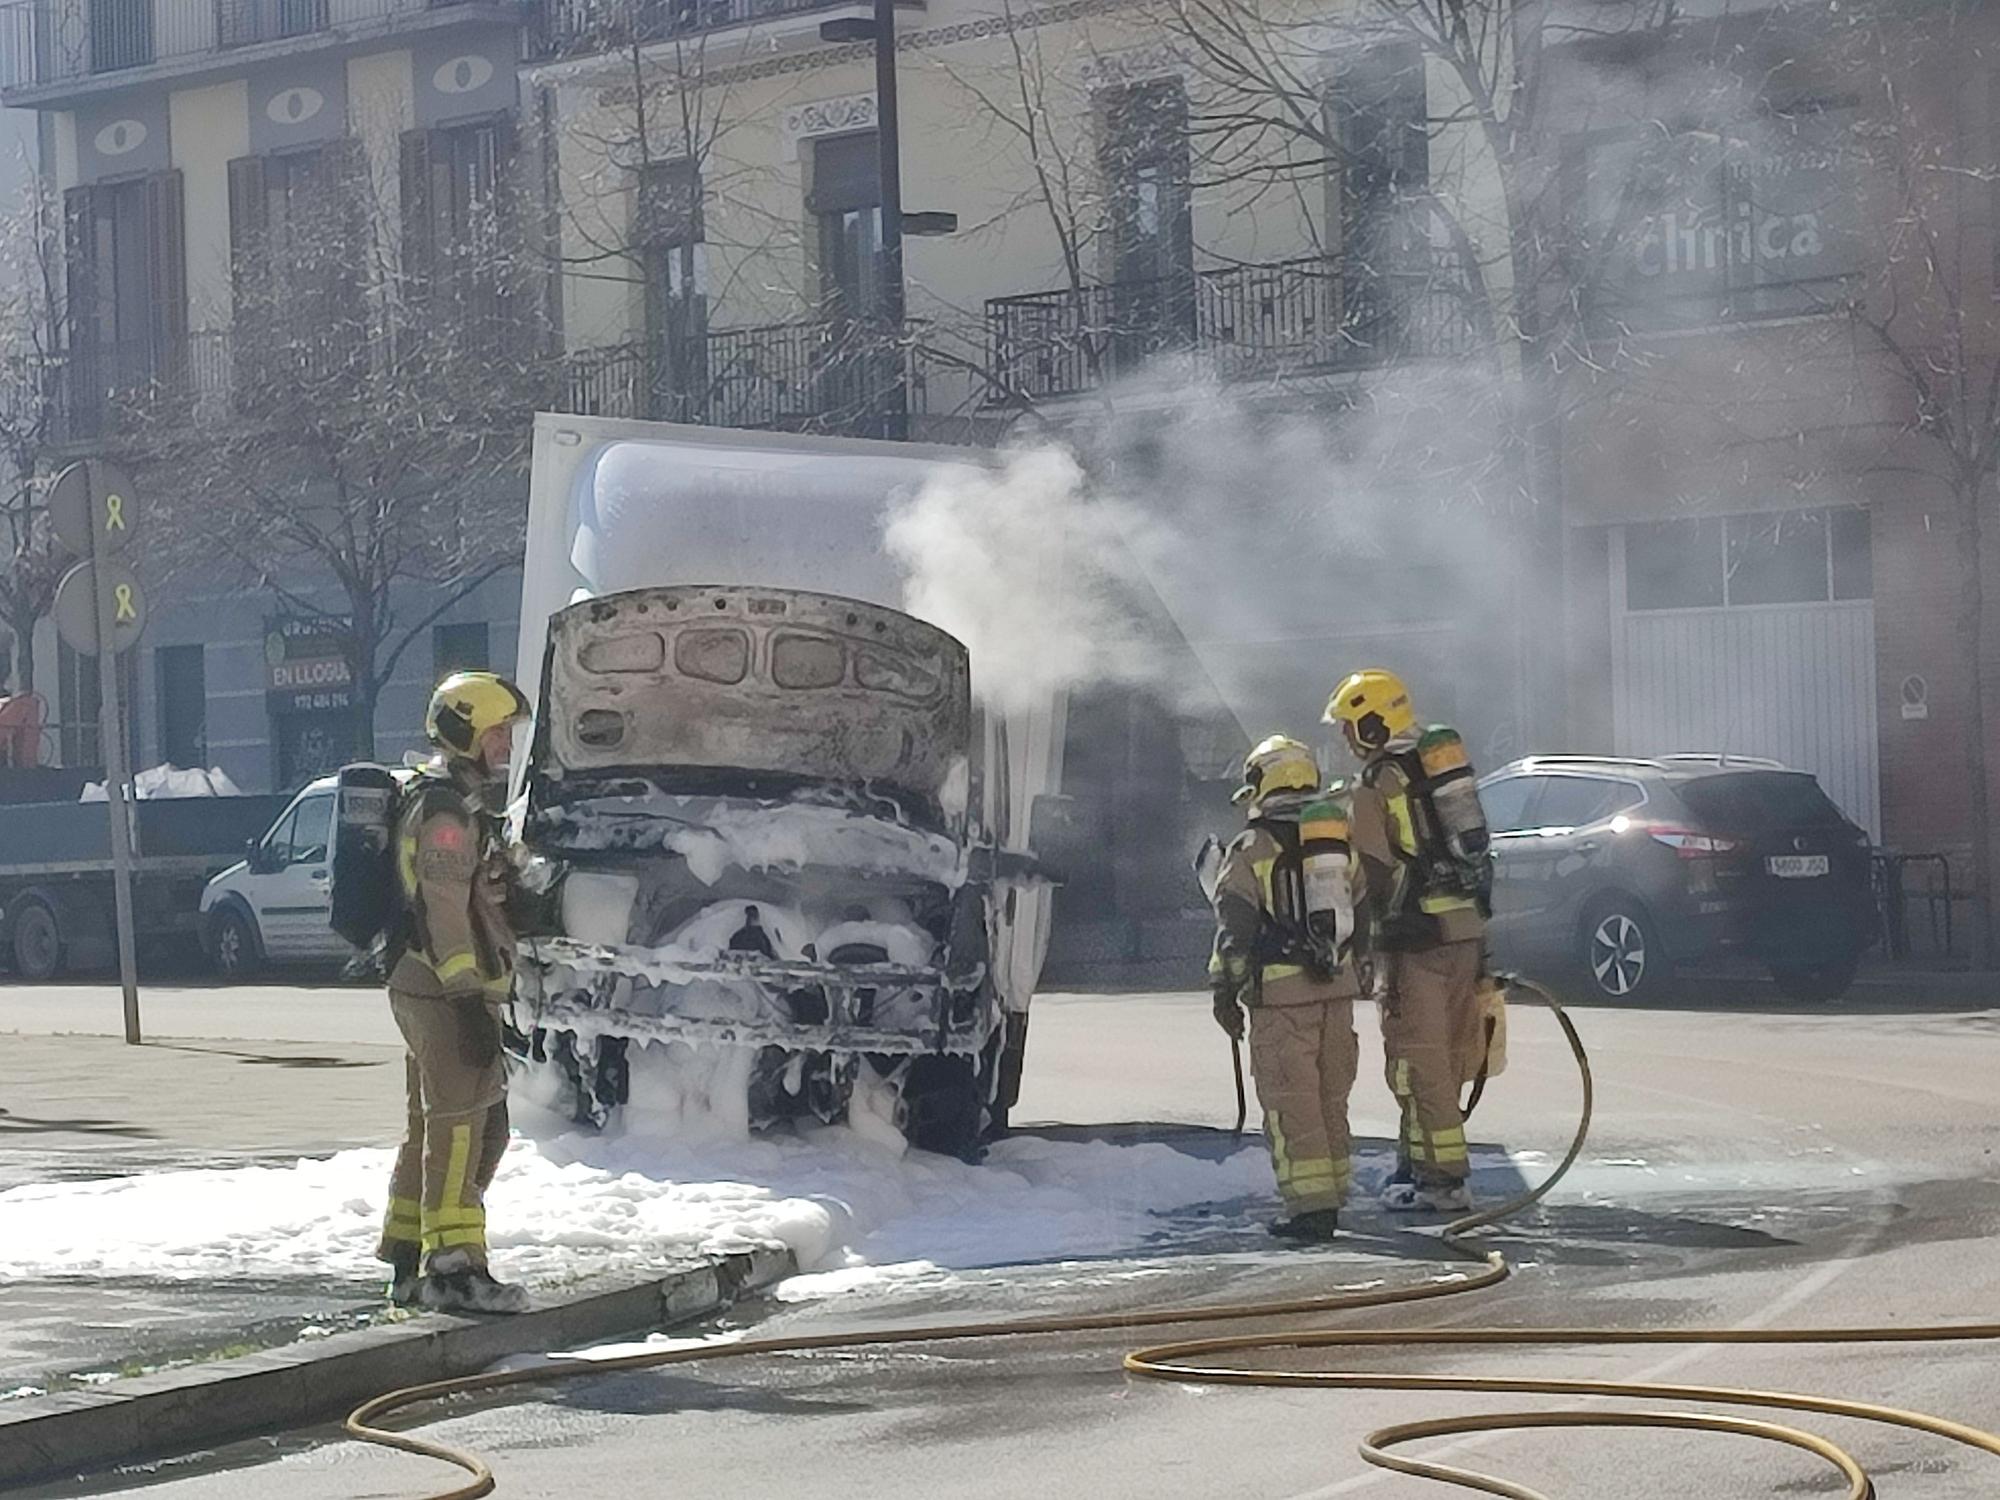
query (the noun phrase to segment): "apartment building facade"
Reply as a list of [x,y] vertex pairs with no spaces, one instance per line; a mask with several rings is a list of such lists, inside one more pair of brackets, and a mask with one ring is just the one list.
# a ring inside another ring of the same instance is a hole
[[[520,9],[511,3],[413,4],[399,0],[32,0],[0,10],[0,79],[8,104],[42,112],[42,173],[62,206],[68,325],[51,383],[59,457],[95,450],[139,391],[169,390],[193,425],[227,412],[238,360],[255,342],[235,306],[238,265],[252,239],[284,252],[274,229],[324,191],[331,162],[359,157],[411,242],[450,235],[505,168],[517,134]],[[352,755],[350,676],[337,636],[340,594],[305,567],[256,588],[219,552],[214,567],[182,566],[155,591],[147,640],[124,661],[132,743],[139,764],[218,765],[246,789],[290,786]],[[503,574],[444,612],[409,649],[380,697],[378,753],[392,756],[409,746],[432,675],[444,666],[510,664],[518,588]],[[96,663],[68,650],[45,621],[37,640],[38,682],[51,704],[53,751],[69,765],[99,761]],[[415,589],[396,602],[404,620],[422,620],[431,606]]]
[[[359,152],[405,224],[405,244],[452,237],[504,173],[529,186],[547,239],[549,303],[564,351],[548,401],[574,411],[745,427],[978,442],[1052,434],[1079,444],[1218,563],[1207,579],[1154,578],[1175,682],[1081,692],[1072,711],[1071,780],[1100,812],[1103,866],[1082,876],[1080,901],[1120,914],[1106,957],[1179,951],[1183,844],[1210,820],[1246,734],[1312,726],[1331,676],[1363,658],[1407,672],[1431,714],[1461,721],[1485,764],[1533,749],[1771,754],[1818,771],[1847,811],[1889,844],[1965,852],[1933,776],[1964,690],[1939,601],[1953,546],[1938,507],[1882,460],[1911,416],[1892,375],[1853,339],[1852,294],[1881,281],[1884,238],[1848,146],[1870,117],[1850,56],[1759,12],[1554,56],[1564,161],[1554,208],[1567,232],[1615,214],[1640,135],[1683,141],[1673,193],[1573,282],[1593,303],[1561,373],[1560,493],[1526,522],[1510,477],[1481,456],[1514,359],[1482,314],[1513,294],[1494,170],[1453,73],[1397,39],[1286,13],[1283,35],[1312,62],[1271,106],[1319,96],[1317,127],[1244,145],[1217,133],[1215,59],[1143,3],[944,0],[898,7],[907,329],[885,332],[879,134],[867,5],[845,0],[24,0],[0,13],[0,95],[44,115],[45,172],[65,196],[72,268],[92,291],[72,319],[75,446],[88,447],[93,404],[134,370],[226,389],[234,322],[232,264],[247,226],[281,219],[329,151]],[[131,671],[140,758],[222,764],[244,786],[288,785],[343,751],[340,671],[326,625],[222,572],[176,585]],[[435,668],[510,662],[516,579],[500,574],[435,621],[382,696],[377,750],[402,750]],[[38,643],[71,759],[90,758],[95,680],[49,637]],[[1553,536],[1557,598],[1522,587]],[[1536,656],[1561,659],[1557,700],[1528,691]],[[1984,132],[1984,88],[1954,87],[1951,106]],[[329,600],[320,579],[283,580],[293,599]]]

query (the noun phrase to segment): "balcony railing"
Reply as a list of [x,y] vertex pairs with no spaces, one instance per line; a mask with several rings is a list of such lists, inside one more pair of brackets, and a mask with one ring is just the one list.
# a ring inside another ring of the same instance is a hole
[[338,39],[392,28],[400,18],[421,16],[454,6],[478,3],[495,12],[519,12],[521,5],[507,0],[15,0],[0,7],[0,90],[19,91],[83,82],[99,76],[212,55],[223,57],[247,47],[324,34]]
[[1135,374],[1164,356],[1187,356],[1226,379],[1337,372],[1468,353],[1479,344],[1465,283],[1443,256],[1385,270],[1321,258],[1202,271],[1179,277],[1107,284],[994,299],[986,307],[996,388],[1015,399],[1041,400],[1081,394]]
[[154,340],[80,345],[49,359],[45,365],[53,441],[65,446],[114,436],[135,434],[149,423],[197,421],[231,406],[235,383],[228,332],[200,332]]
[[856,0],[543,0],[536,46],[540,59],[555,59],[596,54],[627,47],[835,9],[852,9]]
[[[882,332],[860,323],[811,322],[715,331],[673,343],[629,343],[577,351],[567,359],[562,409],[575,414],[663,420],[719,426],[879,437],[893,430],[889,417],[897,385],[915,363]],[[905,391],[909,410],[922,410],[921,382],[911,382]]]
[[[631,343],[581,351],[544,364],[539,357],[520,365],[520,400],[578,414],[679,421],[693,424],[863,436],[891,436],[898,382],[922,363],[878,329],[859,323],[811,322],[719,331],[673,343]],[[44,363],[53,442],[70,447],[111,439],[139,442],[193,425],[281,420],[320,388],[337,395],[367,390],[373,347],[333,337],[274,346],[220,329],[132,343],[81,344]],[[924,412],[923,382],[917,373],[903,391],[907,411]]]

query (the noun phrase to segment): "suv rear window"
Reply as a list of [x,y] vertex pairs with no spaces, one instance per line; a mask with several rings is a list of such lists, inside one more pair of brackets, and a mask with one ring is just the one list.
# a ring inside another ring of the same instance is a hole
[[1776,828],[1840,826],[1847,820],[1811,775],[1794,772],[1750,771],[1715,775],[1686,781],[1675,787],[1680,799],[1706,824],[1717,830],[1753,832]]

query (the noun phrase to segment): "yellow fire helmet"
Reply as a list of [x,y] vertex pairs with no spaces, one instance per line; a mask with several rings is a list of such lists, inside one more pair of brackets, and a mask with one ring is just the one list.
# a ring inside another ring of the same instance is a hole
[[1287,736],[1273,735],[1260,742],[1245,759],[1243,770],[1243,784],[1232,797],[1233,803],[1260,802],[1269,795],[1284,790],[1314,791],[1320,786],[1320,773],[1315,757],[1308,746]]
[[449,756],[468,758],[476,756],[481,738],[490,729],[509,725],[530,716],[530,706],[518,686],[498,674],[482,671],[458,671],[445,678],[432,693],[424,724],[428,739]]
[[1350,675],[1337,686],[1325,709],[1324,722],[1339,725],[1351,748],[1361,755],[1377,749],[1414,727],[1416,721],[1408,690],[1400,678],[1383,669],[1365,669]]

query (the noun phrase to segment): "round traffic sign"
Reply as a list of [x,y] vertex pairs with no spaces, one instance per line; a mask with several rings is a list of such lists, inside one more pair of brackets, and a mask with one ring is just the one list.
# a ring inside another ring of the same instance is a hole
[[59,474],[49,494],[48,507],[52,527],[65,549],[78,557],[119,553],[132,541],[138,525],[138,504],[128,477],[118,467],[98,458],[72,463]]
[[98,655],[100,588],[106,593],[101,605],[109,611],[112,651],[121,652],[137,642],[147,620],[147,600],[137,575],[125,563],[107,557],[73,566],[60,581],[51,613],[60,635],[75,651]]

